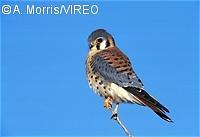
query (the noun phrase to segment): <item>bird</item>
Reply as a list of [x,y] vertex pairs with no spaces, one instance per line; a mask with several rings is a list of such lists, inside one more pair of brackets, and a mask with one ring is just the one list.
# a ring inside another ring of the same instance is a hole
[[144,85],[135,72],[128,57],[117,47],[113,36],[104,29],[97,29],[90,34],[88,38],[89,51],[87,56],[86,63],[86,71],[87,79],[90,87],[96,93],[103,98],[104,102],[104,107],[107,109],[112,109],[114,103],[115,107],[111,118],[117,117],[119,104],[126,103],[132,104],[136,104],[142,106],[146,106],[152,110],[156,114],[163,119],[168,122],[173,122],[172,119],[165,113],[169,113],[169,110],[159,102],[145,90]]

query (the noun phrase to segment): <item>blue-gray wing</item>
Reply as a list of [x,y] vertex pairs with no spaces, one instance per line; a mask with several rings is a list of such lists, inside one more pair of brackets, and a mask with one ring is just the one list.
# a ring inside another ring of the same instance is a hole
[[100,52],[94,56],[93,57],[91,64],[92,70],[104,77],[105,80],[116,84],[120,86],[121,87],[134,87],[143,88],[143,85],[141,81],[133,70],[131,66],[131,64],[129,60],[119,49],[113,48],[114,49],[105,50],[101,52]]

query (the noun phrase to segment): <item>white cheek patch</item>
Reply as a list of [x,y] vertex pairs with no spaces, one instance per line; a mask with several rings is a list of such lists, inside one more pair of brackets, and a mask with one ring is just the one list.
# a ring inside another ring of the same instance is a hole
[[103,40],[100,44],[100,48],[101,50],[106,48],[106,40]]

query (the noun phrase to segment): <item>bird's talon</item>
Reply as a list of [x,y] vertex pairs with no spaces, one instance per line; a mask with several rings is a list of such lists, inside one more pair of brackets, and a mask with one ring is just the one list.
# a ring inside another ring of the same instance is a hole
[[104,107],[107,109],[111,109],[112,107],[112,99],[113,98],[109,97],[105,99],[104,102]]
[[109,109],[113,108],[111,107],[113,106],[108,104],[103,106],[105,107],[103,108]]

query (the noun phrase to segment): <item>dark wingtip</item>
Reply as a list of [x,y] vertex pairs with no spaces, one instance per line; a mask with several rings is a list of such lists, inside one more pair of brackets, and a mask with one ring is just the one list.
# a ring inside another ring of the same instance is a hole
[[167,113],[171,113],[170,112],[167,108],[163,106],[163,108]]
[[155,111],[154,112],[163,119],[168,122],[170,122],[174,123],[172,119],[163,113]]
[[174,123],[172,119],[168,117],[167,119],[163,119],[166,120],[168,122]]

